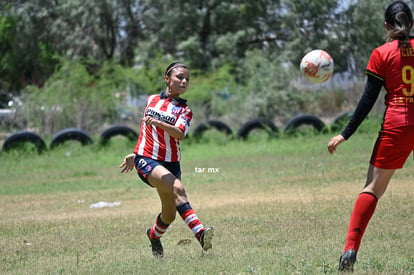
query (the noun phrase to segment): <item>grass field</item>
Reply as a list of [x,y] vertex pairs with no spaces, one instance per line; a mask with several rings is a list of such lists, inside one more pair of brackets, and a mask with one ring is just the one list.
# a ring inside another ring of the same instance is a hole
[[[198,243],[179,216],[162,239],[165,252],[164,260],[153,258],[145,232],[146,228],[152,225],[160,208],[157,192],[138,180],[137,173],[121,174],[118,167],[124,155],[132,151],[134,145],[121,138],[115,139],[105,148],[68,144],[40,155],[17,151],[0,154],[0,274],[333,274],[337,272],[338,259],[342,252],[350,215],[356,198],[363,185],[376,130],[361,130],[339,148],[335,155],[328,155],[326,145],[332,134],[280,138],[269,140],[262,138],[243,142],[234,140],[230,141],[194,143],[184,141],[182,166],[184,183],[191,203],[204,225],[214,227],[216,232],[212,250],[202,253]],[[411,156],[405,168],[396,173],[386,193],[380,201],[363,239],[355,268],[356,274],[414,274],[413,188],[412,175],[414,168]],[[90,205],[100,201],[121,202],[121,206],[91,209]]]

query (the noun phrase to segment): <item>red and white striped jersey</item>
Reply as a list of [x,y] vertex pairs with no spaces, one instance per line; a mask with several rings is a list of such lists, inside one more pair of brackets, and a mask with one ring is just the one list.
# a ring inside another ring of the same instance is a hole
[[[160,128],[153,125],[147,125],[144,121],[141,126],[140,136],[134,150],[134,153],[157,160],[169,162],[176,162],[181,160],[181,156],[179,140],[170,136],[167,132]],[[184,99],[173,99],[167,96],[165,92],[160,93],[162,94],[150,95],[147,99],[147,105],[145,111],[144,116],[149,116],[166,123],[178,127],[183,130],[185,135],[187,135],[189,130],[193,114],[192,111]]]

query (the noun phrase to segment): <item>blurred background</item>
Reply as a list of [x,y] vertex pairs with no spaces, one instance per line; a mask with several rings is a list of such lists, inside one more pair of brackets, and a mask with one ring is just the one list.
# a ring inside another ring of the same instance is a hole
[[[190,86],[185,96],[194,110],[194,124],[214,119],[221,121],[234,128],[253,118],[264,118],[272,121],[277,125],[282,125],[299,113],[313,114],[328,122],[342,112],[352,110],[363,91],[365,79],[364,74],[369,57],[373,49],[384,42],[383,11],[390,1],[368,0],[288,0],[257,0],[253,1],[223,0],[166,1],[156,0],[50,0],[9,0],[0,2],[0,132],[4,136],[16,130],[29,129],[48,137],[62,129],[74,126],[94,134],[113,124],[126,124],[138,130],[147,95],[160,92],[166,86],[163,77],[165,69],[172,61],[181,60],[190,67],[191,77]],[[300,76],[299,65],[302,56],[312,49],[324,49],[334,58],[335,72],[328,82],[317,85],[308,83]],[[382,111],[381,101],[373,111]]]

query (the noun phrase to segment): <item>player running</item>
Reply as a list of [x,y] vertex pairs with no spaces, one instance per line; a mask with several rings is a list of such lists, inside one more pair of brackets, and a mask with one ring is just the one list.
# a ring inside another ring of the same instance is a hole
[[183,139],[188,133],[193,114],[190,108],[180,96],[185,93],[188,87],[190,76],[188,67],[180,62],[174,62],[167,67],[164,78],[167,85],[165,91],[148,97],[144,117],[142,121],[140,135],[133,154],[127,155],[120,167],[123,173],[131,171],[135,167],[140,178],[149,185],[157,189],[161,202],[161,212],[157,217],[154,225],[147,229],[146,233],[151,243],[152,252],[155,257],[163,257],[163,247],[160,240],[167,230],[169,226],[175,219],[177,211],[195,235],[205,252],[212,247],[212,240],[215,230],[211,227],[205,228],[190,205],[181,178],[181,172],[180,163],[181,157],[179,140]]
[[364,92],[349,123],[341,134],[332,138],[328,144],[328,150],[332,155],[337,147],[352,135],[370,111],[379,95],[382,86],[386,89],[385,101],[386,109],[382,126],[377,138],[371,157],[365,186],[356,201],[349,225],[344,252],[339,261],[339,271],[353,271],[353,266],[356,261],[361,240],[369,221],[374,213],[378,201],[384,193],[390,180],[396,169],[402,168],[407,158],[414,148],[414,39],[409,36],[413,23],[412,13],[407,4],[402,1],[395,1],[386,8],[385,15],[385,27],[387,31],[387,42],[373,51],[367,67],[367,81]]

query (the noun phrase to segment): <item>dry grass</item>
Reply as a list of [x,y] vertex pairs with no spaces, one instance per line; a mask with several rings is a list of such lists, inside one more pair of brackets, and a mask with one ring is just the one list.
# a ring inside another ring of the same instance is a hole
[[[66,148],[23,160],[13,155],[1,155],[0,186],[10,193],[1,195],[0,206],[0,272],[6,274],[309,274],[336,273],[337,262],[343,247],[349,217],[356,197],[363,183],[372,140],[357,135],[334,156],[329,156],[325,148],[329,135],[319,137],[284,139],[257,144],[233,142],[219,148],[206,144],[190,144],[184,152],[183,179],[192,205],[203,223],[216,229],[213,250],[203,254],[191,232],[178,216],[163,239],[166,257],[160,261],[153,258],[144,232],[154,221],[160,205],[156,192],[137,180],[135,173],[121,175],[117,167],[127,147],[111,147],[102,151]],[[380,203],[364,237],[356,269],[362,273],[409,274],[414,272],[414,231],[411,227],[413,190],[411,176],[412,164],[408,163],[406,168],[398,172]],[[119,207],[96,209],[88,208],[91,204],[99,201],[122,201]],[[219,173],[195,173],[195,167],[219,167]],[[73,150],[70,158],[62,158],[68,150]],[[26,170],[15,170],[15,165],[22,165]],[[73,191],[65,185],[73,185]],[[26,183],[30,188],[24,189]]]

